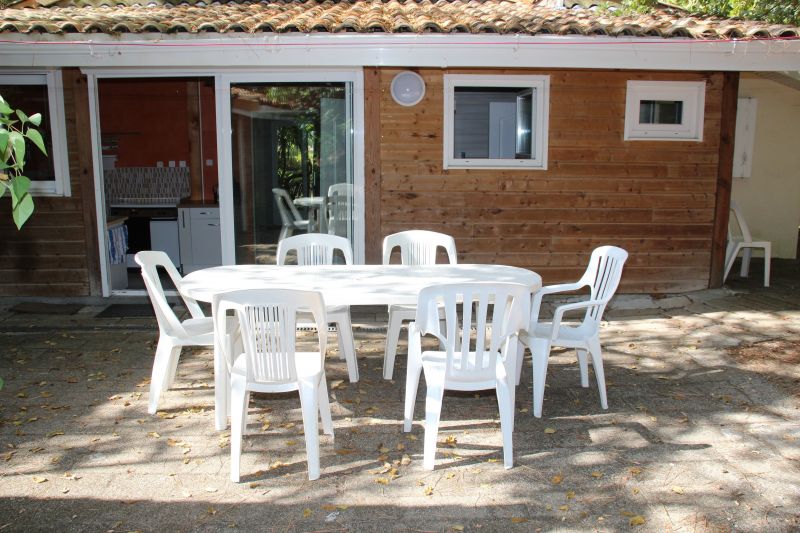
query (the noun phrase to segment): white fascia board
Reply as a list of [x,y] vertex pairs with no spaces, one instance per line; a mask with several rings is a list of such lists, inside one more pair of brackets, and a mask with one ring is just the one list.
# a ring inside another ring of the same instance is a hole
[[152,68],[157,67],[211,70],[230,68],[335,67],[387,66],[410,67],[606,68],[660,70],[791,71],[800,71],[800,40],[710,41],[687,39],[632,38],[568,36],[443,35],[289,34],[234,35],[204,34],[152,35],[125,34],[116,36],[94,34],[61,36],[48,34],[35,36],[22,35],[6,36],[0,40],[0,67],[15,67]]

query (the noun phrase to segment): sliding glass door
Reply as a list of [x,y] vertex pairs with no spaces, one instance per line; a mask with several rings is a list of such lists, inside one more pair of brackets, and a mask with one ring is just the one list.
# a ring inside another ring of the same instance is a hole
[[223,115],[220,124],[230,124],[220,129],[220,143],[227,155],[228,164],[223,160],[222,193],[224,262],[274,264],[278,240],[293,234],[319,232],[339,235],[349,239],[357,251],[356,257],[363,257],[363,230],[357,223],[363,210],[363,175],[357,181],[356,160],[354,93],[361,80],[352,73],[332,74],[282,73],[269,76],[222,76],[221,100],[218,110]]

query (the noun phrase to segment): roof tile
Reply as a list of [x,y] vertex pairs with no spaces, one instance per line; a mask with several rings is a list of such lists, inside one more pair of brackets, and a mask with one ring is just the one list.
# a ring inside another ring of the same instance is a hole
[[800,37],[800,28],[749,21],[719,19],[708,17],[689,17],[678,11],[662,9],[650,14],[617,16],[611,13],[583,7],[587,2],[576,3],[571,9],[551,7],[541,0],[344,0],[282,0],[254,2],[240,0],[207,2],[200,0],[59,0],[53,8],[40,5],[53,0],[23,0],[18,5],[33,5],[37,7],[0,9],[0,32],[28,34],[33,33],[65,34],[70,33],[197,33],[205,32],[284,33],[468,33],[586,35],[594,35],[708,39],[782,37]]

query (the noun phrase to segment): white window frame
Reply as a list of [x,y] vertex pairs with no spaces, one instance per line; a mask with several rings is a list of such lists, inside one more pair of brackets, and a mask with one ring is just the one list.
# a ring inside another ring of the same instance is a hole
[[[627,85],[624,141],[644,140],[689,141],[702,141],[704,120],[705,82],[649,81],[638,81],[628,80]],[[640,110],[640,103],[644,100],[667,101],[681,101],[683,115],[681,124],[644,124],[639,122]]]
[[[476,75],[444,74],[444,129],[443,168],[489,168],[508,169],[519,168],[547,170],[550,76],[544,75]],[[531,121],[534,138],[532,158],[526,159],[454,158],[454,115],[455,99],[454,92],[456,87],[509,87],[534,89],[534,103],[533,107],[536,111]]]
[[[47,85],[49,109],[47,118],[50,125],[50,131],[45,133],[52,139],[52,150],[47,156],[52,162],[54,173],[54,181],[31,181],[29,192],[37,196],[71,196],[71,191],[67,149],[62,76],[60,70],[43,70],[8,73],[0,73],[0,85]],[[28,115],[40,112],[44,114],[44,110],[35,110],[21,109]],[[16,103],[10,102],[13,107]]]

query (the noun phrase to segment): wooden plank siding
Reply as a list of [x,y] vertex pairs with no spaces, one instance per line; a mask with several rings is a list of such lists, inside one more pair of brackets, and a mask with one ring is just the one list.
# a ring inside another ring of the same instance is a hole
[[[553,70],[417,70],[427,83],[424,101],[413,107],[402,107],[392,100],[389,89],[393,77],[402,69],[380,68],[380,151],[379,216],[367,216],[367,225],[383,237],[400,230],[416,228],[445,232],[455,236],[460,262],[509,264],[533,269],[541,274],[546,284],[578,279],[594,246],[616,243],[631,252],[620,290],[627,292],[672,292],[708,288],[717,196],[724,77],[722,73]],[[549,149],[547,170],[443,169],[443,75],[447,73],[544,74],[550,75]],[[627,80],[706,81],[703,142],[667,141],[623,141]],[[367,257],[376,257],[373,248],[378,239],[369,239]],[[366,94],[368,108],[374,107],[374,91]],[[376,187],[367,173],[367,190]]]
[[[71,191],[71,197],[34,197],[35,212],[19,232],[12,222],[9,198],[0,200],[0,296],[86,296],[92,292],[91,276],[97,277],[94,284],[99,283],[99,276],[91,273],[96,266],[88,264],[97,257],[97,241],[87,229],[85,209],[89,209],[94,217],[93,187],[87,190],[86,185],[92,180],[91,158],[86,168],[86,155],[79,152],[89,145],[88,115],[79,117],[77,113],[88,113],[88,108],[76,104],[76,90],[86,92],[86,81],[77,69],[65,69],[64,74],[64,98]],[[84,136],[79,143],[78,135]],[[77,96],[87,98],[85,93]],[[35,110],[24,110],[31,113]]]

